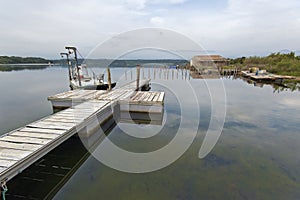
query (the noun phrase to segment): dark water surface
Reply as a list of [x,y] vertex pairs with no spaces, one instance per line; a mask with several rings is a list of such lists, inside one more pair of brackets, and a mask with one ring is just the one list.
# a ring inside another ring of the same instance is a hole
[[[217,199],[300,199],[300,93],[296,91],[292,92],[288,90],[277,93],[269,84],[259,88],[251,85],[240,79],[222,79],[226,90],[227,101],[226,105],[227,111],[222,134],[213,150],[203,159],[198,159],[198,153],[208,128],[211,115],[211,100],[207,88],[207,82],[213,85],[216,80],[212,79],[206,81],[201,79],[182,80],[181,73],[179,79],[167,80],[176,86],[177,90],[184,91],[186,82],[192,85],[198,98],[198,105],[191,104],[190,97],[186,96],[183,102],[179,102],[174,92],[163,87],[164,80],[154,80],[158,83],[150,85],[153,91],[166,91],[164,122],[163,128],[159,125],[146,125],[124,124],[118,125],[109,132],[107,138],[121,148],[134,152],[147,152],[159,149],[171,142],[177,132],[181,119],[180,103],[184,104],[191,113],[199,106],[200,110],[200,121],[197,135],[189,149],[182,156],[169,166],[153,172],[136,174],[121,172],[106,166],[92,156],[86,158],[74,173],[58,191],[53,199]],[[0,133],[4,133],[52,113],[51,105],[46,98],[50,95],[68,90],[67,77],[67,72],[65,68],[49,68],[42,70],[29,70],[14,72],[0,72],[0,89],[1,93],[0,106]],[[143,134],[162,128],[158,135],[145,139],[138,139],[124,133],[124,129],[130,130],[136,134]],[[113,79],[117,80],[124,72],[123,68],[112,69]],[[183,132],[189,138],[191,127],[185,126]],[[191,116],[185,116],[191,123],[197,120]],[[130,73],[126,76],[130,80]],[[144,74],[147,78],[147,69]]]

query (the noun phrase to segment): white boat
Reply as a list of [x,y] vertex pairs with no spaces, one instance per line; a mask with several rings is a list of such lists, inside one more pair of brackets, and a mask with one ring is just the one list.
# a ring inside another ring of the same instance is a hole
[[[77,89],[94,90],[105,90],[109,89],[109,83],[104,81],[104,74],[99,74],[98,76],[93,72],[93,76],[90,76],[86,64],[83,64],[79,65],[78,62],[77,55],[77,51],[76,47],[65,47],[68,51],[68,53],[61,53],[61,57],[62,56],[66,55],[67,59],[69,74],[69,81],[71,90]],[[71,54],[73,54],[74,52],[74,58],[75,62],[73,67],[72,63],[69,58]],[[110,84],[112,89],[116,86],[116,82],[113,82]]]

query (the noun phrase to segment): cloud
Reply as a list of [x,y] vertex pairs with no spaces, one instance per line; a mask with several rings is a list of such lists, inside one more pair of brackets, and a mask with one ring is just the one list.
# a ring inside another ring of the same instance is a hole
[[148,0],[126,0],[125,3],[126,4],[130,7],[133,8],[137,9],[141,9],[145,8],[147,1]]
[[150,1],[148,2],[153,2],[155,4],[181,4],[187,2],[187,0],[152,0],[154,1]]
[[164,24],[164,19],[161,17],[155,16],[156,17],[152,17],[150,20],[150,23],[154,25],[155,26],[163,26]]
[[124,4],[130,8],[138,9],[145,9],[147,6],[152,5],[156,6],[163,5],[169,5],[167,4],[173,5],[185,3],[188,0],[125,0],[124,3]]
[[1,0],[0,14],[1,32],[0,54],[13,55],[33,56],[38,55],[55,59],[65,44],[72,44],[78,46],[85,54],[99,43],[118,33],[144,27],[160,27],[175,30],[193,39],[207,49],[217,51],[225,56],[260,55],[285,49],[294,50],[299,50],[300,36],[300,2],[296,0],[283,1],[275,0],[216,0],[212,1],[160,0],[104,0],[100,1],[94,0],[81,1],[77,0],[71,1],[36,1],[32,0],[22,1],[13,0],[7,1]]
[[285,106],[294,107],[292,108],[298,107],[299,109],[300,105],[300,102],[297,96],[297,98],[286,98],[288,97],[284,98],[279,102],[278,103],[284,106]]

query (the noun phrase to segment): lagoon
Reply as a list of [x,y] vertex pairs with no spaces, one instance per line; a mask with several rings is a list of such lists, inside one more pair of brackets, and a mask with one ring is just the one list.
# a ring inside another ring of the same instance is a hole
[[[204,159],[199,159],[198,154],[209,126],[212,110],[211,95],[208,90],[208,85],[212,85],[221,80],[211,79],[195,79],[182,77],[180,72],[178,78],[160,79],[156,78],[151,86],[152,91],[166,91],[164,125],[138,124],[121,124],[116,126],[107,134],[107,138],[121,148],[133,152],[150,152],[161,148],[170,143],[174,138],[180,125],[182,115],[181,104],[192,114],[183,116],[192,124],[199,121],[197,134],[191,145],[180,158],[166,167],[149,173],[126,173],[111,168],[103,164],[90,154],[64,184],[56,192],[54,199],[190,199],[300,199],[300,193],[300,126],[300,92],[287,89],[280,92],[275,91],[271,85],[265,85],[257,87],[241,79],[232,77],[222,78],[226,94],[226,114],[224,126],[220,137],[211,152]],[[0,133],[2,134],[48,115],[52,113],[51,103],[47,101],[47,96],[68,90],[67,69],[60,67],[52,67],[47,69],[0,72],[0,89],[1,93],[0,104]],[[114,81],[124,82],[124,72],[127,71],[127,79],[130,80],[130,72],[133,68],[120,68],[111,69]],[[197,105],[193,104],[190,96],[177,97],[184,94],[187,84],[191,86],[197,97]],[[160,130],[156,135],[146,138],[137,138],[127,134],[125,130],[129,130],[137,134],[151,134],[153,130]],[[30,197],[42,198],[41,192],[33,189],[39,185],[31,185]],[[190,137],[192,130],[186,123],[183,130],[186,137]],[[9,191],[18,191],[18,183],[8,184]],[[192,113],[199,106],[199,119],[195,119]],[[48,179],[42,183],[50,186],[52,179]],[[103,68],[93,69],[99,72],[106,70]],[[174,86],[170,88],[163,87],[167,84]],[[81,146],[79,141],[73,148]],[[148,69],[144,71],[147,78]],[[10,200],[17,197],[11,195]],[[15,179],[21,183],[22,180]]]

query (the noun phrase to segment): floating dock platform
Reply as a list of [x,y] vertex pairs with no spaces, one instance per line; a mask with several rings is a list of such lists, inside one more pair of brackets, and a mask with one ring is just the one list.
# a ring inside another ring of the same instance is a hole
[[67,108],[56,113],[0,136],[0,181],[4,182],[11,179],[72,136],[78,134],[89,136],[89,130],[93,130],[110,119],[115,111],[126,113],[132,112],[151,113],[162,113],[165,92],[136,91],[144,87],[149,87],[150,79],[144,79],[131,82],[117,89],[110,91],[74,90],[54,95],[48,98],[51,102],[54,108]]
[[242,76],[249,78],[253,80],[258,81],[273,82],[281,84],[284,79],[295,79],[295,77],[291,76],[277,75],[268,73],[266,74],[261,74],[251,73],[248,71],[241,71]]

